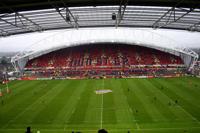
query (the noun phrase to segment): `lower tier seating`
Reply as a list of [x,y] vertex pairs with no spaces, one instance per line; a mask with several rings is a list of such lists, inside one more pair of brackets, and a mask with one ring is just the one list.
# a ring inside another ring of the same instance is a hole
[[175,70],[174,74],[183,73],[179,71],[182,67],[184,70],[184,64],[180,57],[161,51],[145,47],[137,46],[133,45],[111,44],[94,44],[92,45],[85,45],[67,48],[52,52],[38,57],[34,59],[28,61],[25,68],[26,74],[46,77],[51,76],[59,76],[63,77],[67,76],[69,77],[78,76],[82,77],[103,76],[119,76],[142,75],[158,75],[158,73],[166,74],[171,69]]

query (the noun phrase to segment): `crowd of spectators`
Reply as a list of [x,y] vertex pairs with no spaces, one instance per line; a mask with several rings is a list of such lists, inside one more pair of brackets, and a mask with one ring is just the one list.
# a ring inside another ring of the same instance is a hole
[[110,44],[96,44],[94,45],[87,45],[72,47],[55,51],[28,61],[27,66],[26,64],[25,71],[26,69],[25,75],[28,76],[32,75],[42,77],[77,77],[77,76],[82,77],[100,77],[104,76],[119,77],[139,76],[143,75],[150,76],[175,75],[184,73],[185,67],[183,62],[180,57],[154,49],[138,46],[132,45]]

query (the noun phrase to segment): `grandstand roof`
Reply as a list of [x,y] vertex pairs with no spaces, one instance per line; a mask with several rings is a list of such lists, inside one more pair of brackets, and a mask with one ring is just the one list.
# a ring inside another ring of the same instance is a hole
[[[56,5],[59,7],[63,7],[63,4],[67,5],[69,7],[91,6],[107,6],[118,5],[122,2],[127,2],[124,0],[1,0],[1,6],[2,4],[0,11],[5,13],[6,12],[10,12],[10,8],[11,9],[18,12],[19,11],[36,10],[43,9],[47,9],[52,8],[52,5]],[[128,0],[128,5],[148,6],[156,6],[175,7],[173,6],[179,7],[194,8],[198,8],[200,4],[200,1],[196,0]]]
[[116,29],[114,28],[94,28],[96,29],[89,28],[85,28],[78,30],[68,30],[62,32],[58,34],[55,34],[44,39],[40,41],[26,49],[26,51],[21,52],[14,57],[12,58],[12,62],[23,60],[32,59],[50,52],[69,47],[88,44],[105,43],[111,44],[115,43],[126,44],[142,46],[159,50],[173,54],[179,56],[182,54],[195,58],[198,58],[198,55],[193,51],[187,48],[181,47],[177,47],[176,42],[177,44],[177,42],[171,39],[161,35],[148,31],[144,32],[143,29],[139,29],[125,28],[120,27]]
[[0,36],[5,36],[33,32],[40,32],[46,30],[59,29],[70,28],[95,27],[151,27],[156,29],[159,28],[176,29],[194,31],[200,31],[200,0],[1,0],[0,7]]

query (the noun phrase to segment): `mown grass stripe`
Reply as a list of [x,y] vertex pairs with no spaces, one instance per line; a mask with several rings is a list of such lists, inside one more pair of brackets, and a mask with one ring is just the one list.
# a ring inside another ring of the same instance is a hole
[[170,103],[170,106],[168,108],[172,110],[172,113],[176,116],[174,117],[168,117],[172,119],[172,121],[177,121],[175,120],[184,121],[191,121],[191,117],[188,117],[183,111],[178,108],[177,107],[174,100],[173,101],[173,97],[170,97],[163,92],[167,91],[166,92],[170,91],[165,87],[165,85],[159,82],[159,79],[150,79],[149,82],[152,82],[150,83],[154,86],[160,91],[161,95],[163,95],[162,97],[166,99],[162,101],[168,102],[166,103],[169,105]]
[[[194,100],[198,100],[199,90],[196,86],[199,86],[199,79],[188,77],[183,78],[174,78],[166,79],[162,78],[152,79],[104,79],[104,86],[103,84],[103,80],[86,79],[88,80],[58,80],[36,81],[16,81],[13,85],[14,89],[12,94],[7,97],[7,102],[4,106],[0,105],[0,128],[0,132],[5,133],[11,133],[25,132],[26,126],[31,126],[34,133],[38,128],[43,133],[59,133],[75,131],[80,131],[84,133],[94,133],[100,128],[101,110],[103,109],[103,115],[102,128],[106,129],[111,133],[127,133],[128,130],[135,133],[177,133],[186,131],[193,133],[200,133],[200,125],[197,119],[199,114],[198,107],[199,101]],[[110,89],[114,92],[103,95],[103,108],[102,107],[102,95],[95,94],[94,91],[100,89]],[[6,124],[7,120],[19,113],[22,113],[17,119],[9,123],[3,131],[2,127]],[[75,118],[73,113],[76,113],[76,120],[70,124],[71,120],[70,118]],[[20,105],[20,109],[17,109],[16,103],[22,103],[21,102],[26,104]],[[82,113],[77,112],[81,108],[85,108]],[[157,100],[156,102],[152,102],[154,96],[156,96]],[[6,113],[9,108],[14,110]],[[178,100],[178,104],[174,104],[176,99]],[[158,114],[162,114],[156,117],[151,115],[156,115]],[[24,113],[19,111],[20,110],[26,110]],[[169,100],[172,105],[168,106]],[[17,129],[22,129],[21,131]]]
[[[195,104],[198,109],[200,110],[200,102],[199,100],[195,100],[198,99],[200,95],[200,91],[196,91],[195,93],[195,89],[191,89],[194,88],[193,82],[190,84],[189,82],[189,86],[187,82],[183,82],[183,80],[176,80],[176,81],[169,79],[169,81],[171,84],[172,85],[176,88],[176,92],[181,94],[182,97],[185,97],[183,98],[189,101],[191,101],[191,103]],[[190,95],[187,94],[190,93]]]
[[[143,100],[145,103],[146,108],[147,106],[148,111],[150,111],[152,118],[153,116],[154,121],[165,121],[167,118],[163,116],[162,112],[161,114],[162,110],[160,112],[159,109],[156,107],[159,105],[156,105],[156,101],[157,99],[156,94],[157,92],[152,93],[152,91],[151,93],[152,89],[150,85],[148,84],[147,79],[141,79],[139,80],[138,80],[136,85],[139,86],[137,87],[141,89],[138,89],[140,93],[142,93],[144,95]],[[149,109],[150,108],[152,109]]]
[[69,124],[79,124],[83,123],[87,109],[89,100],[90,98],[90,94],[91,94],[89,90],[90,88],[90,84],[91,84],[89,80],[88,80],[83,83],[85,84],[82,84],[81,89],[82,87],[83,91],[79,97],[75,97],[78,101],[75,107],[75,110],[73,111],[68,123]]
[[[8,125],[9,127],[9,124],[16,123],[20,123],[22,121],[25,125],[24,120],[26,120],[26,119],[28,120],[30,120],[30,119],[31,118],[30,117],[25,117],[26,116],[26,111],[29,115],[30,113],[32,117],[34,112],[33,111],[32,113],[33,106],[34,106],[38,104],[39,102],[40,104],[41,98],[35,99],[34,96],[32,97],[30,97],[34,99],[32,100],[32,99],[28,102],[32,101],[32,103],[28,103],[30,104],[27,106],[26,107],[24,110],[19,113],[8,122],[7,123],[4,127],[5,129]],[[42,99],[44,96],[45,95],[42,95]],[[34,111],[36,112],[38,110],[33,110]],[[21,117],[23,117],[25,118],[21,119]],[[55,86],[57,85],[56,83]],[[44,89],[43,87],[42,89]],[[49,91],[48,92],[49,94]],[[26,118],[29,118],[28,119]]]
[[92,85],[90,90],[91,92],[91,94],[90,99],[88,105],[87,111],[85,115],[85,123],[87,123],[92,128],[98,129],[100,128],[101,114],[100,116],[101,112],[101,104],[102,100],[101,96],[96,94],[95,91],[100,88],[99,87],[101,84],[102,83],[97,80],[92,80],[93,87]]
[[165,89],[162,89],[163,94],[164,94],[172,100],[170,101],[174,103],[177,99],[178,101],[177,107],[181,107],[179,109],[183,111],[185,114],[187,116],[191,118],[191,120],[197,121],[198,122],[200,117],[199,113],[196,112],[199,112],[197,108],[192,104],[180,95],[182,94],[180,93],[178,93],[174,90],[176,90],[176,86],[175,88],[172,84],[168,84],[166,80],[158,80],[160,79],[156,80],[161,83],[158,84],[163,84],[161,85],[165,86]]
[[23,90],[20,90],[20,94],[17,97],[14,95],[8,99],[4,99],[5,101],[3,102],[5,102],[3,106],[1,107],[2,109],[1,108],[0,113],[1,118],[0,120],[1,126],[6,127],[4,126],[8,124],[6,123],[9,123],[13,121],[13,117],[14,118],[26,108],[30,103],[30,97],[33,93],[34,90],[37,90],[37,87],[36,88],[32,88],[33,86],[37,86],[38,84],[40,82],[32,82],[29,84],[27,84],[23,86]]
[[[108,123],[112,124],[116,124],[117,123],[115,111],[116,106],[114,102],[114,97],[113,99],[114,92],[112,93],[106,93],[102,95],[104,95],[103,98],[103,124],[108,124]],[[102,79],[103,85],[103,89],[109,89],[110,87],[110,80],[106,79]]]
[[70,111],[70,110],[72,107],[74,99],[74,95],[77,93],[77,89],[79,92],[78,87],[80,86],[80,82],[72,81],[64,81],[63,85],[64,84],[67,83],[67,84],[64,88],[65,92],[64,90],[63,96],[60,96],[62,101],[61,102],[63,103],[63,107],[60,109],[59,110],[59,111],[55,117],[54,121],[53,119],[53,124],[59,124],[64,125],[68,115],[67,115]]
[[124,124],[128,125],[126,127],[133,128],[137,128],[140,126],[137,123],[137,121],[134,116],[131,108],[127,102],[127,98],[124,93],[123,88],[127,88],[126,86],[122,86],[124,85],[121,83],[125,81],[123,79],[119,79],[117,80],[111,80],[110,84],[112,87],[114,97],[114,101],[116,106],[115,108],[116,112],[117,124]]
[[[127,98],[127,101],[132,110],[133,114],[135,117],[135,118],[139,124],[145,122],[153,122],[151,115],[149,114],[143,105],[144,103],[142,102],[143,98],[142,100],[143,95],[138,95],[140,94],[136,91],[139,89],[135,84],[137,81],[134,79],[130,79],[132,80],[123,80],[125,81],[121,83],[127,85],[127,88],[123,88],[125,94]],[[139,114],[138,112],[139,110]]]
[[147,90],[151,92],[152,98],[151,100],[152,102],[155,106],[160,112],[161,113],[162,113],[164,117],[165,115],[165,120],[164,118],[163,122],[167,121],[169,122],[173,121],[177,121],[178,119],[178,121],[182,120],[183,117],[178,117],[181,115],[178,113],[176,113],[176,109],[173,108],[173,105],[172,105],[168,102],[172,100],[170,99],[159,90],[161,89],[156,87],[158,86],[154,86],[154,81],[152,79],[148,79],[146,83],[147,87],[148,86]]

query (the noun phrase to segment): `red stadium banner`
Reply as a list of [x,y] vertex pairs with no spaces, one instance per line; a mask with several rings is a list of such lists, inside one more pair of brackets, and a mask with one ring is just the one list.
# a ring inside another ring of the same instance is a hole
[[37,80],[37,78],[35,77],[22,77],[21,80]]

